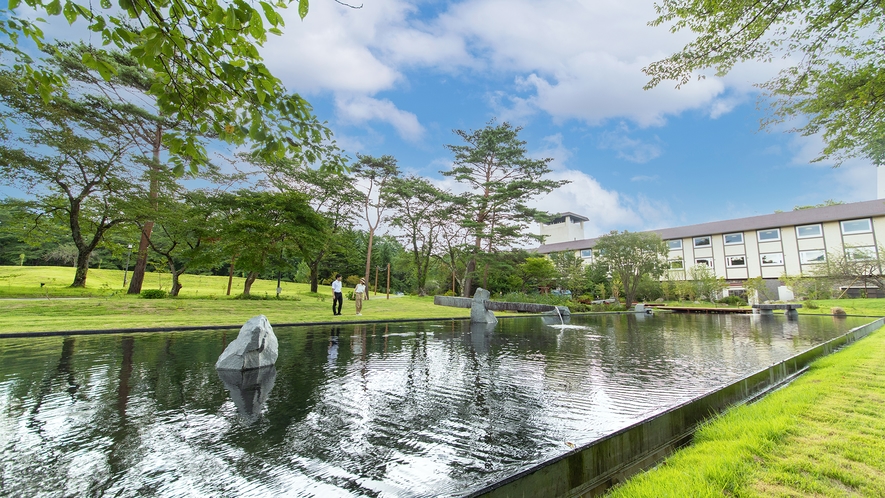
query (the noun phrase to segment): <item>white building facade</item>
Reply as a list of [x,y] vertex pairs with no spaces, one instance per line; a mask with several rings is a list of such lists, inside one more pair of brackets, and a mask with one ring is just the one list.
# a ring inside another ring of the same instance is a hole
[[[668,255],[670,278],[686,278],[688,269],[699,264],[709,265],[718,277],[726,279],[734,290],[741,289],[741,282],[749,278],[761,277],[773,282],[783,275],[808,274],[815,265],[825,262],[829,253],[842,253],[851,258],[872,259],[885,243],[885,200],[878,200],[814,208],[651,231],[660,235],[667,243],[670,249]],[[573,250],[588,262],[592,260],[596,238],[545,243],[536,252],[543,254]]]

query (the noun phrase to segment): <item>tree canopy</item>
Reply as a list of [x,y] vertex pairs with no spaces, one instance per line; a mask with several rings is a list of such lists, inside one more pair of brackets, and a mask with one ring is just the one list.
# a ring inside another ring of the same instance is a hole
[[775,0],[764,2],[714,2],[703,0],[661,0],[656,6],[658,16],[650,25],[669,25],[672,32],[691,30],[697,37],[678,52],[643,69],[651,78],[646,88],[651,88],[666,80],[676,80],[678,87],[685,84],[699,71],[711,68],[719,75],[724,75],[740,62],[750,60],[770,61],[781,55],[789,64],[775,78],[759,85],[771,96],[772,114],[762,124],[779,123],[799,115],[808,121],[794,130],[804,135],[821,133],[826,143],[817,160],[832,159],[838,164],[846,158],[861,156],[880,162],[885,141],[885,12],[879,0],[831,1],[797,0]]
[[[43,48],[45,40],[41,19],[33,21],[16,13],[22,3],[41,14],[64,17],[70,25],[83,20],[87,29],[100,37],[102,44],[122,51],[156,76],[146,92],[156,98],[158,114],[189,126],[168,132],[162,137],[174,157],[183,156],[193,158],[192,167],[207,160],[205,148],[198,137],[209,134],[235,144],[251,143],[257,152],[276,157],[288,155],[313,163],[336,149],[329,129],[315,117],[308,102],[296,94],[290,93],[265,65],[258,49],[266,42],[268,34],[280,35],[284,22],[280,11],[290,3],[282,0],[251,2],[240,0],[221,2],[214,0],[126,0],[93,2],[69,0],[10,0],[5,8],[0,8],[0,32],[12,42],[1,44],[4,50],[14,55],[13,67],[22,72],[29,91],[48,99],[50,94],[64,87],[65,77],[51,67],[36,63],[18,45],[25,38]],[[116,75],[117,66],[92,52],[83,52],[82,62],[109,80]],[[299,14],[302,18],[307,14],[309,0],[298,0]],[[324,163],[339,168],[343,164],[333,161]],[[178,162],[179,171],[185,166]]]
[[531,223],[548,219],[549,214],[526,205],[534,198],[551,191],[568,182],[552,180],[545,176],[551,171],[548,165],[552,158],[535,159],[528,156],[526,142],[519,138],[520,127],[514,127],[508,123],[498,125],[492,122],[482,129],[469,131],[459,130],[454,131],[465,143],[445,146],[455,154],[452,169],[441,173],[471,188],[472,192],[465,195],[460,223],[469,230],[474,242],[474,252],[467,269],[468,274],[463,287],[464,294],[468,296],[472,293],[471,274],[476,266],[476,255],[482,252],[489,254],[521,242],[540,238],[529,231]]
[[597,241],[594,250],[600,263],[607,267],[614,280],[619,280],[623,287],[626,306],[630,307],[634,301],[638,287],[644,276],[658,277],[663,274],[667,266],[666,257],[669,251],[667,244],[658,234],[649,232],[621,232],[613,231],[600,237]]

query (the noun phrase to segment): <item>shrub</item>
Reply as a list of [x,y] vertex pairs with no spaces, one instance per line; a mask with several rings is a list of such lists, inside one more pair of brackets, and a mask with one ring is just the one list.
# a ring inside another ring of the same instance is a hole
[[816,310],[820,308],[820,306],[815,302],[810,300],[806,300],[808,301],[805,301],[804,306],[809,309]]
[[163,290],[159,289],[148,289],[141,292],[140,296],[145,299],[163,299],[167,297],[167,292]]
[[233,299],[240,300],[263,300],[268,299],[266,295],[263,297],[259,295],[255,294],[249,294],[247,295],[242,293],[233,297]]
[[741,296],[735,295],[730,295],[716,301],[717,303],[736,306],[745,306],[749,303]]

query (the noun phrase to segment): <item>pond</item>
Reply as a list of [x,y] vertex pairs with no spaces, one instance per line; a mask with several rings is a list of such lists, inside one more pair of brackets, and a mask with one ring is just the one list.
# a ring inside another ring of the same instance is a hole
[[506,318],[493,327],[458,321],[276,328],[281,354],[274,368],[261,370],[257,388],[238,389],[236,379],[222,379],[213,367],[218,356],[237,330],[13,339],[0,339],[0,496],[451,496],[471,492],[775,363],[870,320],[807,315],[790,322],[782,316],[736,315],[575,315],[567,327],[543,317]]

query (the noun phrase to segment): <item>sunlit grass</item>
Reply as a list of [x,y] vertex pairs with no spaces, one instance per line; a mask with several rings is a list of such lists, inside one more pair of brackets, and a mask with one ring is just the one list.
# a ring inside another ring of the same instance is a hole
[[[270,280],[257,280],[252,287],[251,295],[269,298],[260,300],[242,300],[233,298],[242,292],[243,278],[235,278],[230,297],[226,295],[228,277],[187,275],[182,278],[184,287],[178,299],[145,299],[124,294],[122,271],[90,269],[86,289],[69,289],[74,273],[73,268],[45,267],[0,267],[0,298],[8,298],[0,302],[0,333],[13,332],[122,329],[127,328],[192,326],[239,326],[254,315],[265,314],[274,325],[325,321],[386,320],[429,318],[464,318],[469,316],[468,309],[434,306],[432,297],[394,296],[379,293],[364,303],[363,316],[356,317],[353,301],[345,300],[341,316],[333,316],[331,310],[331,286],[320,286],[318,293],[311,293],[307,284],[281,282],[281,299],[275,299],[277,282]],[[147,274],[144,289],[157,289],[167,279],[164,289],[168,289],[168,274]]]
[[885,393],[885,330],[881,330],[839,352],[815,362],[807,373],[785,388],[770,395],[755,404],[733,408],[698,431],[693,445],[678,452],[655,469],[632,478],[610,494],[615,497],[722,496],[764,497],[775,496],[850,496],[881,497],[885,494]]

